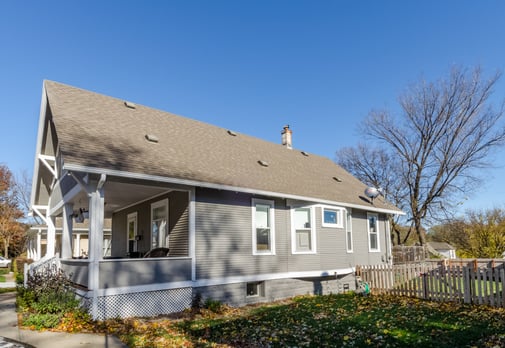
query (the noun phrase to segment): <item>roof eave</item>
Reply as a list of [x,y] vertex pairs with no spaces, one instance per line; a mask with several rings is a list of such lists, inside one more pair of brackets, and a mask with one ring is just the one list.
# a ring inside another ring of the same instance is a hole
[[403,211],[399,210],[375,207],[375,206],[364,205],[328,200],[317,198],[283,193],[261,190],[230,185],[220,184],[195,180],[184,179],[168,177],[123,171],[79,165],[80,164],[64,163],[62,170],[82,172],[93,174],[103,174],[131,179],[155,181],[180,185],[192,186],[223,190],[233,191],[280,198],[314,202],[315,203],[334,205],[387,214],[400,215],[406,215]]

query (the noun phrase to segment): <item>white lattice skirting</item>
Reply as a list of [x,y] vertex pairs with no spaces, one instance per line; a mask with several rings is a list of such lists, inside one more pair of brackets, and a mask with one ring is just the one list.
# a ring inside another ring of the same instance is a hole
[[[98,311],[97,319],[102,320],[114,318],[141,317],[149,317],[178,312],[182,311],[185,309],[190,308],[192,299],[192,288],[177,288],[179,289],[162,290],[143,292],[104,296],[98,297]],[[88,306],[93,299],[87,299]]]

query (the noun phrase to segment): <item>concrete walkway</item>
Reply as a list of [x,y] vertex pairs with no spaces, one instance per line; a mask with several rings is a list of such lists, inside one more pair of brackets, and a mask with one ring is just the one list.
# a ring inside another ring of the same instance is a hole
[[[96,347],[99,348],[103,347],[108,348],[128,348],[117,337],[108,335],[96,334],[74,334],[44,331],[42,332],[20,329],[18,326],[17,314],[15,308],[15,302],[16,292],[0,294],[0,348],[5,344],[5,347],[26,347],[47,348],[61,347],[70,348]],[[11,343],[11,346],[4,342]]]

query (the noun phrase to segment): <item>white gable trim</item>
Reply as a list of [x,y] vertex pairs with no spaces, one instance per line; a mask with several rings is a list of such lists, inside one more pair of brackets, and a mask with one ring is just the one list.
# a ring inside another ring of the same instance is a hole
[[32,179],[32,185],[30,201],[30,207],[35,206],[35,198],[36,194],[35,193],[38,188],[37,181],[38,176],[39,172],[39,164],[40,166],[39,157],[41,154],[41,145],[46,118],[47,98],[47,93],[45,88],[45,84],[43,83],[41,103],[40,109],[38,130],[37,135],[36,155],[34,162],[34,169]]

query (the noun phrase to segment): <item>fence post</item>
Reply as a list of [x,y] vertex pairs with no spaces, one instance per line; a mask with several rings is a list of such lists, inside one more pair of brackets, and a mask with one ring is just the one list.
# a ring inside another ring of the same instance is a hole
[[464,303],[466,303],[470,304],[472,296],[471,292],[471,288],[470,275],[471,267],[465,266],[464,265],[463,270],[464,275],[463,278],[464,300]]
[[505,270],[504,268],[500,268],[499,273],[499,278],[501,286],[500,287],[500,292],[501,296],[500,301],[502,307],[505,307]]
[[427,299],[428,297],[428,290],[427,277],[427,273],[425,272],[422,273],[423,292],[423,299]]

